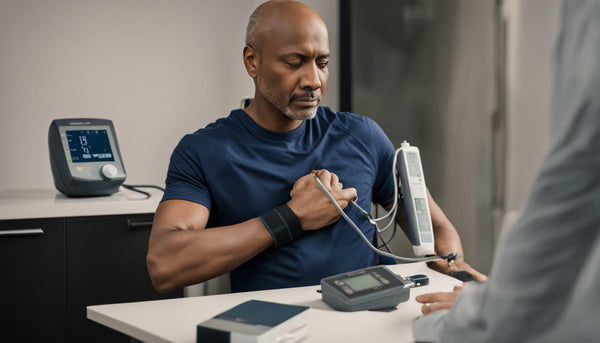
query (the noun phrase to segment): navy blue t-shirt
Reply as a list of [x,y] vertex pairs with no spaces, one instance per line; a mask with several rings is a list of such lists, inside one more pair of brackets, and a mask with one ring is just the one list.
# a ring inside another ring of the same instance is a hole
[[[326,169],[338,175],[344,186],[357,188],[359,205],[368,210],[372,201],[386,206],[393,202],[393,188],[392,167],[394,147],[380,127],[371,119],[351,113],[334,112],[327,107],[319,107],[315,118],[305,121],[295,130],[284,133],[272,132],[261,127],[242,110],[233,110],[227,118],[223,118],[183,138],[173,152],[166,181],[166,191],[162,200],[181,199],[205,205],[210,212],[207,228],[235,224],[255,217],[290,200],[290,192],[296,180],[316,169]],[[306,231],[302,237],[282,247],[270,247],[230,273],[232,292],[315,285],[324,277],[370,266],[375,255],[343,218],[331,225],[314,231]],[[373,239],[374,229],[357,209],[350,206],[345,210],[369,239]]]

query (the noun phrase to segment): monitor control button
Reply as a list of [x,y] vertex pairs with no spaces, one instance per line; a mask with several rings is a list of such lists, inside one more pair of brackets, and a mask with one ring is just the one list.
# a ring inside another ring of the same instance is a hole
[[101,171],[101,175],[107,179],[112,180],[110,179],[114,179],[117,176],[118,172],[118,170],[116,166],[112,164],[106,164],[102,166]]

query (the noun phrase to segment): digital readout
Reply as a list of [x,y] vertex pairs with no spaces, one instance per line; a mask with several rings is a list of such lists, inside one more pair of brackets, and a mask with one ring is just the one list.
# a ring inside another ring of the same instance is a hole
[[373,288],[383,285],[379,280],[369,273],[366,273],[361,275],[350,277],[342,280],[352,289],[357,292],[367,289]]
[[90,162],[115,161],[111,148],[107,130],[73,130],[71,131],[66,131],[67,142],[68,142],[70,158],[73,163]]

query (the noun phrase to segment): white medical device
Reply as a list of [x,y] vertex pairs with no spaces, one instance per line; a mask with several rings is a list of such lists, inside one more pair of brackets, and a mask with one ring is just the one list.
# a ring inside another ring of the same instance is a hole
[[[395,152],[392,169],[394,185],[394,202],[389,212],[380,218],[372,218],[370,214],[358,205],[355,200],[349,203],[355,207],[368,218],[370,223],[375,226],[378,235],[390,228],[395,220],[398,204],[399,190],[398,179],[400,179],[408,226],[409,236],[415,255],[420,257],[413,258],[398,256],[374,247],[370,241],[340,206],[320,180],[316,174],[314,176],[317,184],[343,218],[347,221],[370,249],[380,255],[403,261],[414,262],[429,261],[443,259],[449,262],[458,258],[460,253],[456,252],[443,256],[435,256],[433,232],[425,182],[418,148],[411,146],[405,140]],[[389,220],[383,229],[379,227],[379,221]],[[398,165],[398,158],[401,163]]]
[[421,256],[434,255],[434,238],[430,212],[424,175],[421,163],[419,149],[404,140],[399,150],[399,161],[398,170],[401,182],[401,191],[408,224],[408,230],[410,234],[410,239],[415,256]]
[[[395,221],[400,187],[407,219],[409,236],[416,258],[401,257],[376,248],[338,204],[316,174],[314,176],[318,186],[327,197],[343,218],[348,222],[369,248],[378,254],[399,260],[412,262],[429,261],[443,259],[449,262],[458,258],[460,254],[456,252],[443,256],[435,255],[432,225],[426,188],[419,150],[404,140],[399,149],[395,152],[392,169],[394,184],[394,202],[389,212],[380,218],[374,218],[356,203],[356,199],[349,203],[358,209],[369,221],[374,226],[378,235],[388,229]],[[426,275],[415,275],[408,278],[403,278],[393,273],[384,266],[374,266],[324,278],[320,281],[323,300],[333,308],[340,311],[349,311],[372,310],[394,307],[401,302],[406,301],[409,297],[411,287],[427,285],[429,280]],[[378,223],[384,220],[389,220],[383,229],[379,227]]]

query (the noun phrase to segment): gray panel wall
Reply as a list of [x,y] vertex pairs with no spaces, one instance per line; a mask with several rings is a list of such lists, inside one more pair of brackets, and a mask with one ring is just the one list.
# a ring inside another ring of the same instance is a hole
[[518,211],[523,207],[540,163],[546,150],[549,126],[550,97],[552,93],[553,76],[554,47],[559,25],[560,0],[521,0],[507,2],[505,10],[509,28],[508,81],[508,125],[509,139],[507,143],[507,170],[506,205],[507,211]]
[[[353,43],[353,111],[373,117],[381,125],[397,148],[404,139],[420,148],[427,182],[431,193],[461,234],[467,260],[485,272],[489,266],[492,249],[490,206],[491,194],[491,118],[495,108],[494,59],[494,2],[477,0],[435,1],[358,1],[352,1]],[[394,245],[395,250],[407,256],[413,255],[405,238],[401,235]]]
[[[494,12],[495,1],[462,0],[376,1],[354,0],[352,4],[353,78],[353,111],[376,118],[397,147],[404,139],[420,147],[428,185],[434,197],[460,232],[467,259],[483,271],[488,271],[500,228],[511,224],[524,204],[546,148],[549,106],[552,89],[552,67],[555,41],[558,27],[559,0],[508,0],[501,2],[496,19]],[[396,239],[394,247],[398,253],[411,255],[410,246],[406,239]],[[493,124],[493,112],[499,109],[502,120],[499,133]],[[505,21],[506,32],[494,31],[497,18]],[[500,47],[495,45],[503,35],[507,45]],[[494,194],[500,195],[499,203],[492,203]],[[495,70],[500,73],[500,84],[494,74]],[[505,141],[493,141],[502,136]]]

